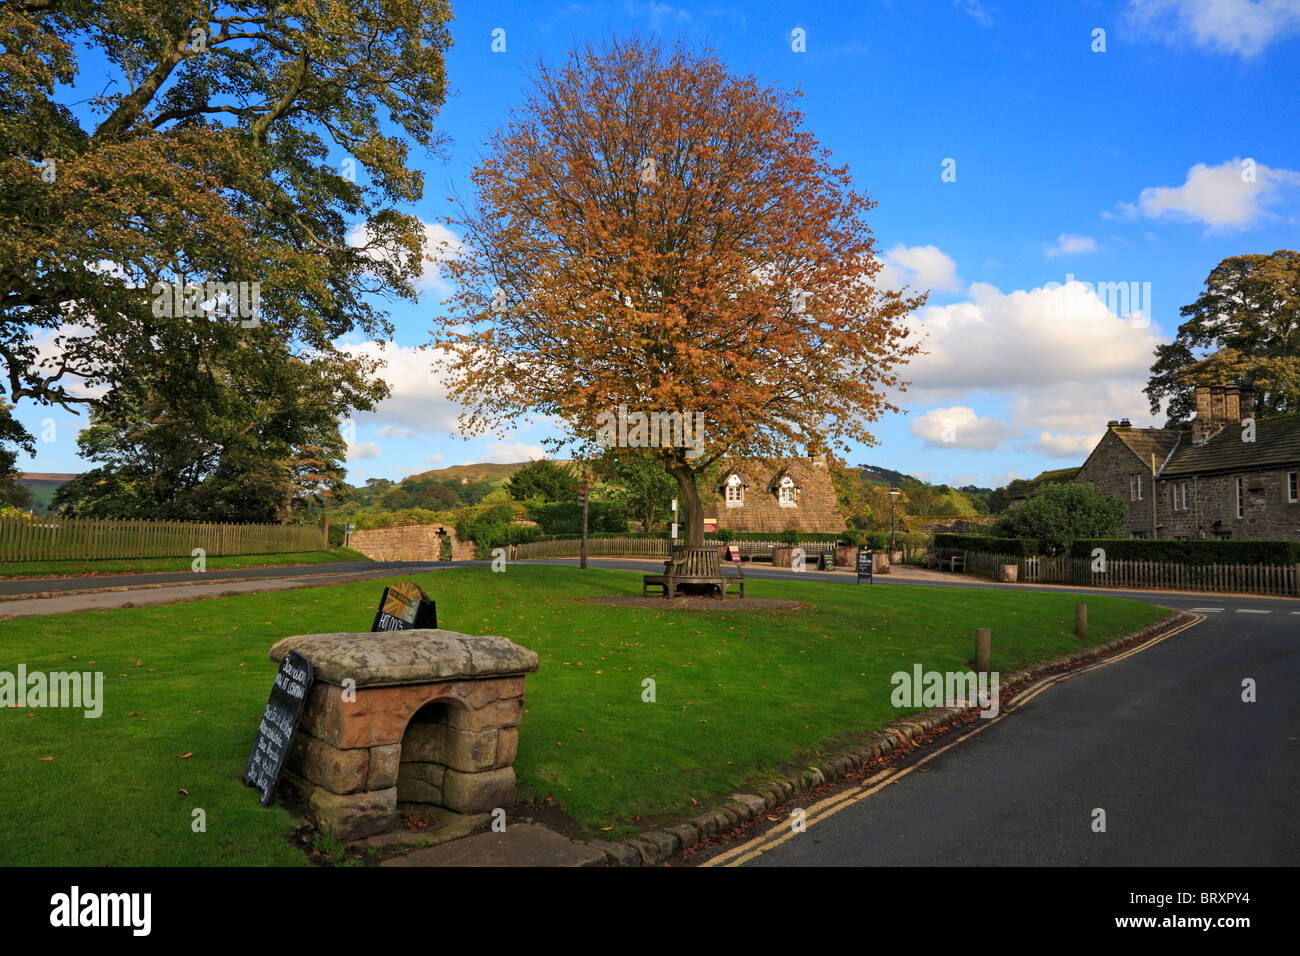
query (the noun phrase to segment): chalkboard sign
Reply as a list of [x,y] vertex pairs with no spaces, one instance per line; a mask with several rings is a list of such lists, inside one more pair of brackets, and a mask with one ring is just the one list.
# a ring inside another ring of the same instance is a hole
[[289,750],[307,695],[313,681],[313,669],[311,661],[292,650],[281,662],[243,777],[245,786],[256,787],[261,791],[261,804],[266,807],[272,802],[276,785]]
[[874,561],[874,552],[860,548],[857,554],[857,577],[859,585],[862,578],[866,577],[870,583],[874,583],[873,577]]
[[378,610],[372,626],[372,632],[392,631],[416,628],[437,628],[436,605],[418,586],[410,582],[404,582],[386,587],[381,597]]
[[828,551],[823,551],[820,556],[819,570],[835,571],[835,553],[832,549]]
[[738,547],[734,546],[727,546],[726,550],[728,560],[734,562],[741,562],[741,555]]

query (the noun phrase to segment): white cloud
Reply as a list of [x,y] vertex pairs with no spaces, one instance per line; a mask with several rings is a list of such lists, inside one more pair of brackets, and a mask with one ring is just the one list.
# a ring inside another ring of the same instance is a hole
[[905,378],[912,380],[913,399],[927,402],[946,397],[961,397],[971,389],[1003,394],[1015,387],[1051,389],[1069,382],[1094,383],[1145,375],[1154,349],[1162,340],[1151,325],[1143,328],[1108,309],[1105,302],[1078,282],[1064,287],[1072,293],[1073,308],[1062,308],[1060,292],[1045,288],[1005,293],[986,283],[972,283],[969,300],[944,306],[928,306],[907,320],[920,332],[928,333],[926,355],[918,356],[902,370]]
[[1269,215],[1266,207],[1281,200],[1287,187],[1300,185],[1300,172],[1268,167],[1248,159],[1234,158],[1214,167],[1198,164],[1190,168],[1184,185],[1173,187],[1150,187],[1142,190],[1137,204],[1118,203],[1122,218],[1133,218],[1140,214],[1150,218],[1163,217],[1204,222],[1213,229],[1244,228],[1257,224]]
[[421,461],[434,464],[440,463],[444,460],[444,456],[440,452],[421,458]]
[[888,249],[882,262],[883,267],[876,277],[876,285],[894,289],[907,285],[920,289],[931,289],[939,291],[960,292],[964,287],[964,283],[957,275],[955,261],[934,245],[908,247],[900,244]]
[[476,462],[497,463],[512,463],[539,459],[547,457],[545,449],[538,445],[531,445],[521,442],[508,442],[498,440],[486,448],[475,460]]
[[[442,278],[439,263],[449,261],[460,255],[464,248],[464,242],[441,223],[426,223],[424,225],[425,255],[429,257],[423,261],[420,275],[415,284],[417,291],[432,291],[439,295],[444,295],[451,291],[451,285]],[[357,224],[350,229],[346,236],[347,245],[354,247],[362,247],[372,240],[372,234],[364,224]],[[368,256],[377,262],[386,258],[386,254],[377,250],[370,250]]]
[[1017,444],[1017,450],[1055,457],[1057,456],[1078,455],[1081,462],[1094,449],[1105,432],[1097,431],[1086,433],[1054,433],[1044,430],[1036,439]]
[[362,442],[358,443],[348,443],[346,456],[347,460],[361,460],[378,458],[381,453],[380,447],[376,443],[370,442]]
[[434,352],[390,344],[381,348],[377,342],[341,345],[340,350],[349,354],[381,359],[385,364],[377,376],[389,384],[393,395],[380,403],[374,412],[355,412],[353,417],[358,427],[369,425],[379,426],[379,434],[387,437],[386,429],[395,434],[398,429],[405,432],[401,437],[427,436],[442,437],[459,433],[457,418],[462,408],[450,400],[434,366]]
[[[1034,453],[1042,462],[1038,470],[1083,462],[1108,419],[1130,417],[1136,425],[1160,424],[1147,415],[1148,403],[1143,393],[1154,348],[1163,340],[1153,326],[1123,319],[1082,282],[1068,285],[1074,308],[1062,308],[1061,292],[1043,288],[1005,293],[986,283],[973,283],[968,301],[924,308],[908,321],[927,333],[926,352],[904,367],[902,375],[913,383],[907,392],[893,397],[898,404],[915,409],[946,403],[909,423],[913,434],[925,440],[927,447],[997,448],[1008,439],[1017,438],[1016,451]],[[977,417],[968,404],[980,396],[1002,399],[1006,412]],[[942,419],[946,415],[953,420],[956,442],[943,443]]]
[[1259,54],[1272,42],[1300,32],[1300,5],[1293,0],[1130,0],[1126,16],[1129,22],[1148,32],[1161,36],[1170,41],[1190,36],[1195,45],[1248,58]]
[[380,437],[404,439],[409,438],[413,434],[411,429],[400,425],[384,425],[379,428],[377,433]]
[[1098,247],[1094,239],[1090,237],[1062,233],[1054,244],[1045,249],[1045,254],[1048,259],[1052,259],[1062,255],[1070,255],[1096,251]]
[[925,447],[976,450],[991,450],[1000,448],[1007,439],[1016,435],[1016,431],[1010,425],[991,416],[978,416],[972,409],[962,406],[935,408],[921,416],[910,419],[909,428],[912,435],[923,439]]

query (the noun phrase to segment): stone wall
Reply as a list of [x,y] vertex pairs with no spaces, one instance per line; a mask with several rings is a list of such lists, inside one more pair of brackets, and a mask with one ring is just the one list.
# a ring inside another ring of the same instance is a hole
[[[1207,538],[1225,537],[1235,540],[1300,540],[1300,503],[1288,503],[1288,470],[1270,470],[1159,481],[1158,513],[1160,538],[1196,539],[1203,530]],[[1173,510],[1172,487],[1185,481],[1188,505],[1185,509]],[[1244,478],[1244,517],[1238,520],[1236,505],[1236,478]]]
[[418,525],[354,531],[349,537],[349,546],[375,561],[441,561],[441,543],[444,538],[450,540],[452,548],[452,561],[473,560],[475,551],[473,543],[460,541],[451,526],[436,525]]
[[[1150,537],[1152,525],[1152,480],[1149,464],[1144,468],[1137,456],[1109,428],[1074,480],[1077,484],[1093,484],[1101,493],[1118,498],[1126,508],[1125,517],[1117,533],[1117,537],[1131,537],[1135,532]],[[1143,474],[1143,501],[1131,500],[1130,475]]]

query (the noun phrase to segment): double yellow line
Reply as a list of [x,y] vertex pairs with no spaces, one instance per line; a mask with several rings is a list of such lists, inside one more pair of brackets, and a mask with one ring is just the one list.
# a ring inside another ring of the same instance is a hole
[[[1070,678],[1123,660],[1148,649],[1200,623],[1206,616],[1197,614],[1189,621],[1121,653],[1080,668],[1040,679],[1022,690],[1004,707],[997,717],[981,721],[978,728],[928,754],[903,769],[887,768],[868,778],[858,786],[822,800],[805,809],[805,829],[897,782],[926,763],[998,722],[1010,711],[1028,702],[1045,690]],[[730,849],[700,864],[705,867],[714,866],[738,867],[802,834],[788,823],[773,827],[768,832]]]

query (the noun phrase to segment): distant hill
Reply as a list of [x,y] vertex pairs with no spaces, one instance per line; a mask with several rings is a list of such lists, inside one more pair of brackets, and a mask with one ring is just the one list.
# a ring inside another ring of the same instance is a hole
[[891,484],[899,484],[905,480],[910,481],[919,481],[913,477],[885,467],[872,465],[859,466],[865,480],[872,483]]
[[516,463],[477,463],[458,465],[428,471],[409,476],[408,479],[430,480],[439,481],[449,479],[472,482],[477,481],[499,482],[509,478],[527,462]]
[[38,514],[49,509],[54,493],[59,487],[77,477],[77,474],[50,473],[20,473],[18,477],[18,483],[28,489],[32,497],[32,510]]

